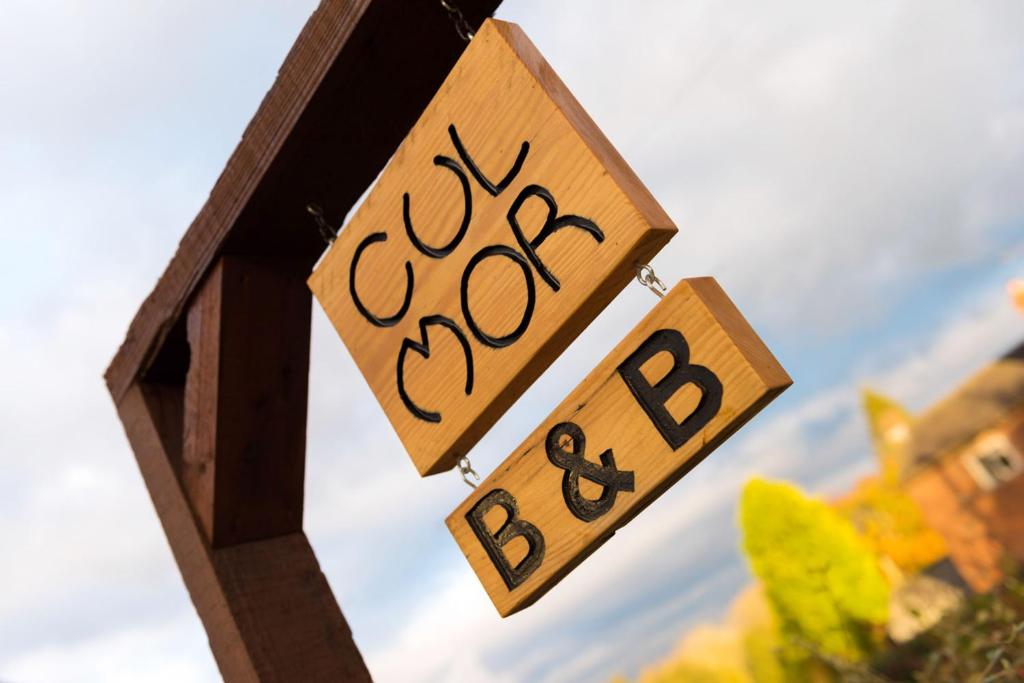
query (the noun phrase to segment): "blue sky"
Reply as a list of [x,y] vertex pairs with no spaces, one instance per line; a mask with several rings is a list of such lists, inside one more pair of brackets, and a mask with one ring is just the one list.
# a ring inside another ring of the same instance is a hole
[[[334,331],[315,307],[307,475],[306,529],[375,678],[382,681],[600,681],[619,671],[630,674],[672,649],[690,623],[718,616],[749,576],[736,549],[735,507],[738,490],[750,475],[786,477],[824,496],[842,491],[872,467],[856,392],[868,384],[920,410],[1024,335],[1024,321],[1009,305],[1002,285],[1024,269],[1024,7],[1016,0],[832,3],[735,1],[559,2],[510,0],[498,15],[520,24],[678,224],[681,232],[653,263],[664,281],[703,274],[716,276],[797,381],[791,390],[626,528],[534,607],[501,621],[442,523],[467,492],[456,473],[420,480]],[[0,681],[217,681],[217,672],[100,377],[128,324],[207,194],[315,2],[8,0],[0,30],[0,365],[0,537],[5,545],[0,598]],[[646,289],[628,287],[478,445],[471,457],[481,474],[493,469],[655,302]]]

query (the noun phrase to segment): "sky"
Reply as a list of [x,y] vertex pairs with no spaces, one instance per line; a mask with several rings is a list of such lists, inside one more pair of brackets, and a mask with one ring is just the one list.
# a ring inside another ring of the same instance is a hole
[[[1024,272],[1024,7],[1018,0],[868,0],[852,3],[674,0],[637,2],[508,0],[497,16],[519,23],[681,229],[652,263],[665,282],[706,274],[716,277],[796,381],[794,386],[536,604],[501,620],[442,522],[469,491],[455,472],[421,480],[321,309],[314,304],[305,515],[306,530],[376,681],[602,681],[619,672],[631,675],[670,651],[690,625],[720,616],[750,575],[737,549],[736,505],[739,488],[752,476],[786,478],[823,497],[840,493],[873,468],[858,392],[870,386],[920,411],[1024,336],[1024,319],[1010,307],[1003,284]],[[0,536],[0,681],[18,683],[219,680],[216,668],[100,375],[207,194],[315,3],[310,0],[176,0],[6,0],[0,30]],[[616,299],[470,453],[476,470],[488,474],[655,303],[652,294],[635,284]]]

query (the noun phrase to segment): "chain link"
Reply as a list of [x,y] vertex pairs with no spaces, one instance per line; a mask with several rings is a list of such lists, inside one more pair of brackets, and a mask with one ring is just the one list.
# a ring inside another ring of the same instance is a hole
[[472,488],[476,488],[478,485],[469,479],[468,475],[471,475],[478,483],[480,480],[480,476],[473,468],[468,457],[464,456],[458,460],[457,467],[465,483]]
[[323,210],[318,204],[312,203],[307,205],[306,210],[314,219],[320,232],[321,236],[328,245],[332,245],[337,236],[339,231],[331,226],[326,220]]
[[636,276],[638,281],[660,298],[664,297],[667,291],[667,287],[656,275],[653,268],[648,264],[636,264]]
[[441,6],[449,15],[460,38],[466,42],[470,42],[474,36],[474,31],[464,16],[461,10],[455,3],[448,0],[440,0]]

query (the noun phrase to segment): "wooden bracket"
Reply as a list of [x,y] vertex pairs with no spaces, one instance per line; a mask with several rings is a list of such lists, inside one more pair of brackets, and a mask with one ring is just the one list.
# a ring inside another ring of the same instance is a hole
[[[153,292],[144,301],[104,376],[178,566],[204,626],[221,673],[227,681],[367,681],[371,678],[301,526],[309,352],[310,296],[304,282],[324,247],[304,208],[317,201],[332,221],[339,221],[386,163],[465,48],[440,3],[409,3],[405,0],[323,0],[295,43],[271,88]],[[497,7],[496,0],[460,0],[459,7],[474,28]]]
[[196,516],[212,546],[218,547],[301,531],[309,354],[309,335],[293,331],[310,329],[310,295],[303,281],[273,267],[226,256],[220,259],[196,294],[188,310],[186,329],[191,354],[184,392],[183,441],[181,481]]

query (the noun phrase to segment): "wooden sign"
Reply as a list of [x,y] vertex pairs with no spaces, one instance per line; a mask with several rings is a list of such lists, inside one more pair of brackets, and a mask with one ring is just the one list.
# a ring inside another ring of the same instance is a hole
[[530,605],[792,383],[789,377],[712,277],[682,280],[559,406],[447,519],[448,527],[503,617]]
[[491,19],[483,25],[355,215],[309,279],[309,285],[348,348],[422,476],[451,468],[634,275],[634,263],[648,261],[677,229],[517,26]]

